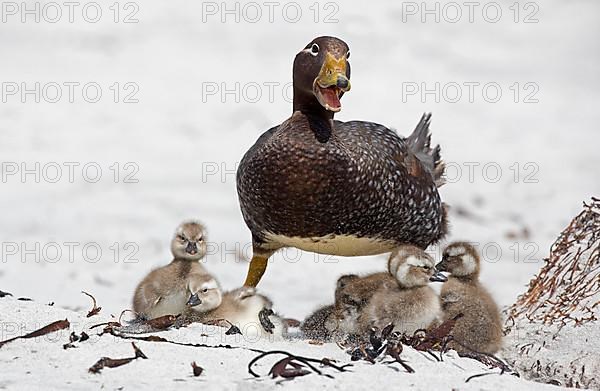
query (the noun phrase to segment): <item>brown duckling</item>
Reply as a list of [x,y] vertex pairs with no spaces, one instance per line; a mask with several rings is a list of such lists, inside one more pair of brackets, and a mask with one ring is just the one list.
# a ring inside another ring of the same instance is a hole
[[436,266],[438,270],[450,273],[449,280],[442,285],[441,297],[444,320],[451,319],[462,313],[463,317],[457,320],[452,332],[455,342],[449,345],[459,352],[472,352],[492,354],[498,351],[502,346],[502,339],[503,335],[501,315],[498,306],[492,297],[479,281],[481,262],[479,254],[471,244],[464,242],[456,242],[449,245],[444,249],[442,261]]
[[[142,316],[149,318],[154,318],[164,315],[175,315],[180,314],[186,309],[186,305],[191,293],[196,293],[191,286],[195,284],[199,286],[205,282],[204,275],[209,281],[212,277],[199,261],[206,254],[205,229],[201,223],[194,221],[188,221],[179,225],[171,242],[171,250],[174,258],[169,264],[151,271],[138,285],[135,290],[133,300],[133,309]],[[212,285],[218,286],[215,280]]]

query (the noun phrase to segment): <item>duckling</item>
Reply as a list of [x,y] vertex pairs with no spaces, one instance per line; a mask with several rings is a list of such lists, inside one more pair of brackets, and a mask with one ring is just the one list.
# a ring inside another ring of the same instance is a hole
[[308,317],[301,325],[301,330],[307,338],[323,341],[328,341],[335,337],[335,339],[342,339],[356,332],[356,322],[360,311],[366,304],[376,290],[385,284],[394,284],[393,277],[387,273],[376,273],[361,277],[353,274],[340,276],[337,281],[335,293],[335,304],[322,307],[318,309]]
[[391,289],[399,284],[390,273],[384,272],[380,272],[361,277],[353,274],[342,276],[338,279],[335,294],[335,301],[333,313],[327,325],[331,330],[335,339],[340,339],[357,334],[359,331],[358,319],[362,311],[367,305],[377,291],[381,289]]
[[[171,242],[171,250],[174,258],[170,264],[152,271],[142,280],[136,288],[133,299],[133,309],[143,317],[154,318],[164,315],[176,315],[182,313],[186,308],[186,304],[190,296],[190,284],[201,284],[213,278],[199,261],[206,253],[205,230],[203,225],[195,221],[188,221],[179,225]],[[218,285],[215,280],[209,289],[215,289],[212,285]],[[200,277],[207,276],[205,281]]]
[[154,270],[145,277],[135,290],[133,301],[133,308],[136,313],[146,318],[151,319],[166,315],[177,315],[184,312],[192,295],[199,293],[211,293],[219,289],[218,283],[199,263],[182,260],[174,260],[168,265]]
[[301,323],[300,328],[301,331],[306,338],[319,341],[327,341],[332,338],[336,323],[334,317],[335,305],[327,305],[319,308],[310,315]]
[[280,337],[284,335],[286,331],[286,326],[282,319],[277,314],[273,313],[272,306],[272,301],[264,295],[257,293],[254,288],[243,287],[225,293],[222,298],[221,305],[208,311],[201,307],[195,306],[191,306],[185,315],[189,322],[214,323],[221,324],[221,322],[231,323],[239,328],[243,335],[248,336],[271,336]]
[[469,353],[474,352],[492,354],[498,351],[502,346],[502,323],[499,308],[492,297],[479,281],[480,265],[480,256],[473,246],[465,242],[456,242],[447,246],[443,252],[443,259],[437,266],[438,270],[450,273],[449,280],[442,285],[441,297],[444,320],[450,319],[461,313],[463,317],[457,320],[452,332],[455,342],[451,342],[449,346],[461,353]]
[[394,331],[410,334],[419,329],[425,329],[438,322],[441,315],[441,307],[438,295],[427,284],[431,281],[446,281],[445,277],[435,270],[435,260],[418,247],[405,245],[393,252],[390,257],[388,263],[389,275],[393,276],[396,284],[388,284],[377,290],[363,309],[360,314],[357,322],[360,335],[366,335],[374,326],[380,330],[390,324],[394,324]]
[[199,274],[195,273],[188,276],[188,290],[191,294],[186,303],[187,306],[192,307],[197,311],[210,311],[215,309],[221,305],[222,301],[222,292],[218,282],[215,278],[208,274]]
[[206,255],[206,243],[205,239],[206,233],[206,229],[200,222],[191,220],[181,223],[177,228],[174,237],[171,242],[171,251],[174,259],[178,259],[192,261],[198,261]]

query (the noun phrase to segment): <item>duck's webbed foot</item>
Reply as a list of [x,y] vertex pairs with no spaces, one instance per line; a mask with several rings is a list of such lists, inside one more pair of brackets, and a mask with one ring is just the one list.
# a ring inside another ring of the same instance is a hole
[[262,326],[265,331],[270,334],[273,334],[273,330],[275,326],[269,318],[270,315],[274,315],[274,313],[272,309],[264,307],[259,313],[259,319]]

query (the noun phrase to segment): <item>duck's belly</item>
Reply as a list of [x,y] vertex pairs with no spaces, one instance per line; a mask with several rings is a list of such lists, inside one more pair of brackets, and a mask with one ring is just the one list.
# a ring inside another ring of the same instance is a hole
[[369,255],[383,253],[402,243],[409,243],[425,247],[439,238],[442,230],[442,209],[437,187],[430,176],[417,177],[410,174],[397,156],[407,151],[397,136],[381,135],[374,144],[369,136],[345,134],[345,129],[326,143],[318,143],[309,129],[293,129],[294,138],[279,132],[268,141],[260,140],[243,158],[238,169],[237,186],[242,214],[257,243],[266,249],[287,246],[318,253],[348,256]]
[[268,242],[275,243],[288,247],[294,247],[306,251],[329,255],[352,256],[359,256],[374,255],[392,251],[397,245],[396,241],[376,239],[365,237],[359,237],[352,235],[337,235],[333,234],[319,237],[313,237],[305,238],[297,236],[291,237],[279,234],[267,233],[266,238]]

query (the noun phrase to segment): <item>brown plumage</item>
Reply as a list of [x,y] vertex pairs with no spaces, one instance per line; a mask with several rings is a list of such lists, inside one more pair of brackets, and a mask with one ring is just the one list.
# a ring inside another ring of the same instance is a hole
[[360,334],[363,330],[360,329],[358,322],[364,308],[368,306],[373,296],[379,291],[384,290],[392,289],[398,285],[394,277],[387,272],[380,272],[360,277],[356,275],[344,275],[338,279],[335,296],[334,310],[332,320],[334,329],[332,334],[338,339],[342,339],[349,335]]
[[466,242],[455,242],[445,248],[442,261],[436,266],[438,270],[450,272],[449,280],[442,286],[441,297],[444,320],[451,319],[461,312],[464,316],[455,323],[452,334],[457,343],[451,343],[450,347],[460,352],[467,352],[472,351],[492,354],[498,351],[502,345],[502,322],[499,308],[491,296],[479,281],[480,257],[475,248]]
[[300,328],[301,331],[306,338],[320,341],[328,341],[333,337],[333,333],[335,329],[335,321],[333,316],[334,312],[334,305],[328,305],[319,308],[310,315],[301,323]]
[[373,122],[357,121],[342,122],[333,120],[334,113],[341,109],[340,97],[350,90],[349,46],[339,38],[319,36],[296,55],[293,68],[293,113],[287,120],[265,132],[247,152],[241,161],[237,173],[237,188],[242,215],[252,234],[253,256],[245,285],[256,286],[264,273],[268,259],[275,250],[285,247],[294,247],[307,251],[334,255],[353,256],[379,254],[391,251],[402,244],[413,244],[423,248],[440,240],[447,232],[446,215],[437,187],[442,184],[443,166],[439,146],[431,147],[429,128],[431,115],[423,115],[410,137],[403,137],[387,127]]

